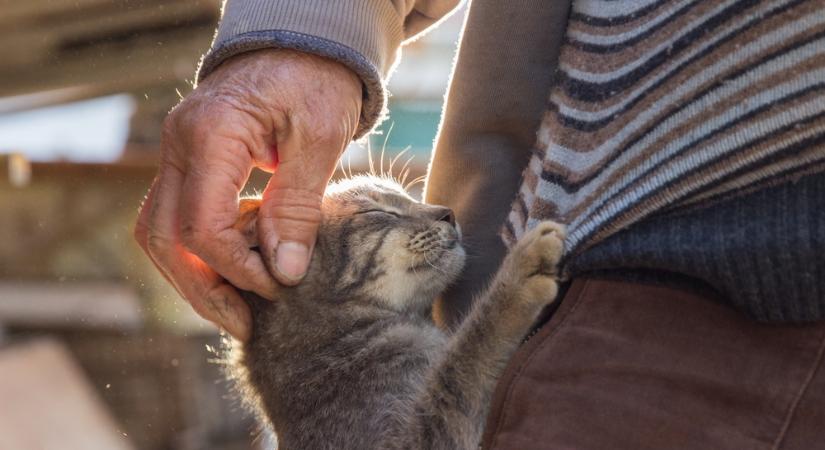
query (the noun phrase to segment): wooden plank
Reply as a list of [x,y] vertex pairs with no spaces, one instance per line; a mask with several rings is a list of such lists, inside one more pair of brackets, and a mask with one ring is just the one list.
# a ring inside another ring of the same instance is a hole
[[0,98],[0,115],[65,103],[77,101],[91,97],[96,90],[87,87],[71,87],[67,88],[44,91],[12,97]]
[[220,0],[134,0],[127,2],[113,2],[109,0],[27,0],[4,5],[0,14],[0,72],[0,97],[23,95],[45,90],[84,87],[89,97],[178,82],[192,78],[199,56],[207,50],[219,15]]
[[0,16],[0,23],[5,25],[10,24],[18,24],[24,21],[30,21],[47,14],[64,14],[82,11],[86,8],[110,4],[112,0],[65,0],[61,1],[47,0],[28,0],[24,1],[8,0],[3,3],[2,8],[3,12]]
[[161,9],[166,5],[173,5],[188,4],[194,7],[215,9],[220,7],[221,0],[133,0],[128,2],[107,0],[8,0],[2,3],[2,14],[0,14],[0,24],[6,27],[17,27],[24,28],[29,26],[33,23],[39,23],[92,14],[96,11],[118,8],[136,9],[147,8],[157,8]]
[[183,29],[190,23],[210,23],[210,27],[217,19],[218,13],[217,9],[206,9],[196,3],[173,3],[149,8],[121,8],[108,11],[102,16],[90,14],[86,15],[80,14],[54,23],[36,24],[22,29],[4,28],[0,24],[0,42],[4,43],[0,48],[0,58],[6,67],[16,65],[54,62],[61,57],[62,48],[79,45],[89,41],[100,42],[112,38],[121,38],[125,34],[140,34],[151,35],[153,29],[178,26]]
[[180,82],[193,78],[199,56],[208,49],[212,31],[211,25],[199,28],[187,29],[168,35],[161,41],[152,36],[146,36],[127,46],[120,44],[103,44],[76,52],[70,57],[62,58],[51,64],[28,66],[0,67],[0,97],[22,95],[40,91],[80,86],[85,86],[90,96],[104,95],[109,93],[138,90],[142,87]]
[[121,433],[79,368],[65,349],[58,343],[44,340],[0,351],[0,436],[0,449],[33,450],[127,450],[134,448],[128,438]]
[[7,325],[22,325],[43,328],[53,327],[70,328],[139,329],[143,324],[140,300],[136,293],[128,287],[120,284],[108,282],[78,282],[64,283],[22,282],[0,281],[0,323]]

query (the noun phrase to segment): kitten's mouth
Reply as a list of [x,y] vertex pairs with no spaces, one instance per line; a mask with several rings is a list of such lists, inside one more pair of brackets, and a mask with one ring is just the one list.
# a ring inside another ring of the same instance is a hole
[[413,272],[434,270],[443,272],[448,271],[452,261],[451,253],[460,253],[460,250],[455,249],[461,244],[461,232],[456,223],[455,227],[434,227],[413,237],[408,248],[414,254],[412,264],[407,268],[408,272]]
[[449,238],[442,241],[442,244],[443,248],[448,250],[452,249],[458,244],[459,240],[457,237],[455,238]]
[[416,260],[407,270],[410,272],[416,272],[432,270],[444,272],[449,270],[450,264],[448,260],[445,265],[445,258],[450,261],[453,253],[460,253],[460,250],[456,251],[456,248],[459,247],[460,241],[457,239],[449,239],[441,242],[439,247],[430,249],[426,252],[417,255]]

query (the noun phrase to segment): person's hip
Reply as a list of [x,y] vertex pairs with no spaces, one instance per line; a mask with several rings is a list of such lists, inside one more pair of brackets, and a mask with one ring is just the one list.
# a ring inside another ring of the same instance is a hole
[[803,325],[773,325],[757,323],[717,301],[712,296],[669,286],[591,278],[575,279],[553,317],[517,351],[499,384],[487,424],[483,448],[499,450],[566,449],[756,449],[763,448],[806,449],[825,448],[825,370],[822,366],[825,347],[825,321]]

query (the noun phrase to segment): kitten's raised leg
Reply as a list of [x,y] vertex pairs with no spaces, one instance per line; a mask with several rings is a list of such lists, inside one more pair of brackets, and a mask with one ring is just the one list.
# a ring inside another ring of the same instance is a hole
[[472,311],[451,340],[449,349],[440,363],[430,375],[427,387],[416,409],[409,437],[404,448],[441,449],[475,449],[479,444],[494,387],[508,360],[523,339],[542,308],[554,300],[558,289],[556,280],[557,266],[563,251],[564,228],[560,225],[552,222],[542,222],[519,241],[507,256],[487,292],[477,300]]

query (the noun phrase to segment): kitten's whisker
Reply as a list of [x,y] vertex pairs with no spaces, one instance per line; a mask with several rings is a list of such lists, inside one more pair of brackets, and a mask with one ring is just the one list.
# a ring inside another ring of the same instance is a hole
[[409,168],[410,163],[415,159],[415,155],[410,155],[409,157],[402,168],[402,170]]
[[414,179],[408,184],[403,187],[405,190],[409,190],[410,187],[414,186],[419,183],[421,183],[425,181],[427,176],[426,177],[426,174],[418,176]]
[[370,175],[375,176],[375,168],[372,155],[371,141],[367,139],[367,155],[369,171]]
[[382,146],[379,162],[379,176],[382,177],[386,177],[384,170],[385,147],[386,146]]
[[385,136],[381,151],[380,164],[380,172],[379,174],[382,178],[387,176],[384,170],[384,165],[385,153],[387,146],[388,141],[391,134],[394,128],[395,121],[391,122],[388,130]]
[[449,276],[446,271],[439,267],[438,267],[431,262],[427,257],[428,254],[425,251],[422,256],[425,262],[426,263],[435,270],[435,271],[440,273],[446,277],[450,277]]
[[403,186],[406,180],[409,175],[409,169],[405,169],[407,170],[402,170],[401,175],[401,179],[400,177],[399,183]]
[[406,181],[411,169],[410,168],[409,166],[411,162],[415,157],[415,155],[410,155],[410,156],[406,161],[402,167],[401,170],[402,178],[400,182],[401,186],[406,186]]
[[[392,178],[394,178],[394,173],[393,171],[395,163],[397,162],[400,157],[404,155],[407,151],[409,151],[411,147],[408,146],[408,147],[403,150],[396,155],[390,162],[389,167],[389,173]],[[403,185],[403,181],[401,184]]]
[[254,448],[257,444],[262,442],[265,433],[265,429],[261,426],[259,424],[258,429],[258,430],[253,432],[254,436],[251,443]]

